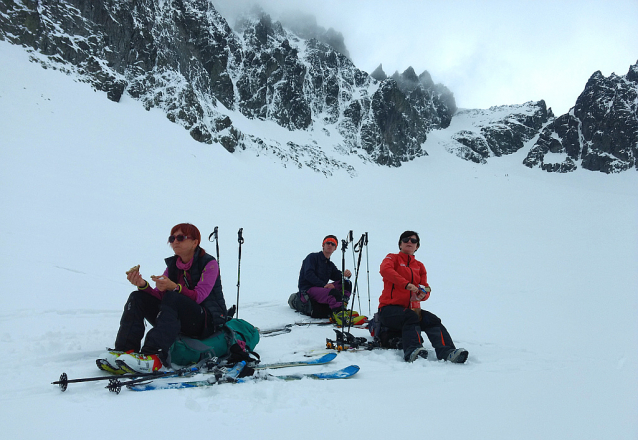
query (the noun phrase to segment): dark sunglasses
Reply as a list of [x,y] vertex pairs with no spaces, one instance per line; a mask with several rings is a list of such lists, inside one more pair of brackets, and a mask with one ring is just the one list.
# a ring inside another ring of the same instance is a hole
[[323,243],[329,245],[336,247],[338,245],[331,241],[327,241]]
[[185,240],[186,239],[193,238],[187,236],[181,235],[173,236],[175,235],[170,235],[167,242],[172,243],[177,240],[179,242],[181,242]]
[[420,241],[419,240],[414,238],[409,237],[407,238],[403,238],[402,241],[403,243],[407,243],[410,242],[414,244],[416,244]]

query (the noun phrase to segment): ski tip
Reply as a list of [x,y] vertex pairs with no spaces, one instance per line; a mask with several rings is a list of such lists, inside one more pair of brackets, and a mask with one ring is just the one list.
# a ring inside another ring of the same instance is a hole
[[351,365],[336,371],[319,373],[312,374],[312,377],[316,379],[345,379],[350,377],[356,374],[361,368],[357,365]]
[[345,371],[353,375],[360,371],[360,367],[357,365],[351,365],[349,366],[344,368],[343,371]]
[[326,362],[334,360],[337,356],[337,353],[333,353],[328,353],[324,355],[317,359],[318,362]]

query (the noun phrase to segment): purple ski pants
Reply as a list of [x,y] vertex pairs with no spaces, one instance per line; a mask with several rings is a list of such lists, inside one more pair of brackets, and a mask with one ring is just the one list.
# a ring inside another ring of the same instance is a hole
[[[332,289],[323,287],[312,287],[306,291],[310,298],[319,303],[326,304],[332,309],[337,309],[342,307],[342,286],[341,281],[336,281],[332,283],[336,288]],[[346,289],[345,294],[346,298],[349,298],[351,293]],[[332,291],[336,289],[336,293]]]

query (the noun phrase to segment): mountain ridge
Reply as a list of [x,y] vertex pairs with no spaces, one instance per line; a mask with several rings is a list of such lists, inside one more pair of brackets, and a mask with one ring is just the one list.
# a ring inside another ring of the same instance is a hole
[[[74,72],[117,103],[124,93],[142,102],[146,108],[161,107],[168,119],[185,127],[196,141],[221,144],[227,151],[249,150],[276,158],[285,165],[306,166],[327,176],[342,168],[354,177],[356,170],[350,157],[384,166],[396,166],[427,154],[429,131],[446,129],[457,112],[453,93],[441,84],[435,84],[427,70],[418,76],[411,67],[387,77],[381,66],[370,75],[354,66],[338,33],[316,29],[301,37],[259,9],[246,16],[232,29],[211,3],[203,0],[177,0],[170,3],[152,0],[138,2],[89,0],[44,1],[6,2],[0,11],[0,39],[35,50],[49,57],[46,66]],[[512,113],[490,124],[452,134],[446,149],[457,156],[478,163],[521,150],[535,140],[522,164],[550,172],[569,172],[579,167],[607,173],[638,169],[637,64],[624,77],[592,75],[571,113],[556,118],[543,100],[511,107]],[[272,121],[285,130],[302,136],[270,135],[258,122]],[[239,123],[244,117],[256,124]],[[335,42],[333,46],[312,36]]]

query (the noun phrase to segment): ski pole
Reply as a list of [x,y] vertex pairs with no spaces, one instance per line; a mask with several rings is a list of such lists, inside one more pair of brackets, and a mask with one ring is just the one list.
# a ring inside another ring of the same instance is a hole
[[346,240],[342,240],[342,278],[341,282],[342,292],[342,304],[341,308],[342,322],[341,327],[343,331],[344,328],[344,315],[345,309],[344,305],[345,293],[345,256],[346,250],[348,246],[348,243],[353,241],[353,232],[351,229],[347,235]]
[[[350,317],[348,321],[348,333],[352,326],[352,315],[354,307],[354,299],[358,292],[358,277],[360,266],[362,254],[362,249],[365,237],[365,234],[363,234],[360,239],[353,247],[359,254],[358,262],[357,262],[355,270],[355,282],[353,286],[353,290],[351,294],[351,298],[352,302],[350,312]],[[360,307],[360,300],[359,302],[359,309]],[[356,250],[358,247],[358,251]]]
[[243,232],[243,228],[240,228],[238,232],[239,253],[238,256],[238,275],[237,292],[236,313],[236,317],[238,318],[239,301],[240,285],[240,273],[241,253],[241,249],[243,242],[244,244]]
[[366,232],[365,235],[366,258],[367,281],[368,300],[369,302],[369,317],[371,314],[370,291],[369,278],[369,265],[368,244],[368,232]]
[[123,379],[130,379],[143,378],[147,380],[164,377],[171,377],[183,375],[189,373],[195,373],[199,371],[198,365],[193,367],[186,367],[182,369],[171,372],[135,373],[116,376],[102,376],[73,379],[69,379],[66,373],[62,373],[58,381],[51,382],[55,385],[59,385],[62,392],[66,391],[69,383],[77,383],[99,381],[107,380],[111,381],[116,378]]
[[218,233],[218,226],[215,226],[214,230],[209,236],[209,241],[213,241],[211,239],[213,236],[216,244],[216,252],[218,267],[219,265],[219,252]]

